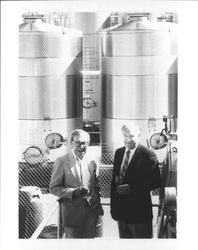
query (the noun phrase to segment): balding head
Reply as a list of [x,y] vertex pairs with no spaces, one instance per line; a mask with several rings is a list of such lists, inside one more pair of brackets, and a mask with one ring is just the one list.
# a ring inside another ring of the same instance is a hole
[[136,123],[130,122],[130,123],[126,123],[121,127],[121,131],[123,136],[124,143],[126,147],[128,150],[133,149],[138,145],[139,141],[140,133],[141,135],[140,130]]

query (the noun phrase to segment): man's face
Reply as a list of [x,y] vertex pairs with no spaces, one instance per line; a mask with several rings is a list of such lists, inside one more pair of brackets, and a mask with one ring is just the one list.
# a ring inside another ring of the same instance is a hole
[[72,142],[71,143],[73,150],[74,150],[74,154],[80,159],[82,159],[86,153],[87,148],[89,144],[90,143],[86,141],[85,138],[84,138],[79,135],[75,135]]
[[128,128],[124,128],[123,130],[122,128],[122,133],[124,141],[124,143],[127,149],[129,150],[134,149],[139,142],[139,134],[140,136],[139,132],[134,129],[134,130]]

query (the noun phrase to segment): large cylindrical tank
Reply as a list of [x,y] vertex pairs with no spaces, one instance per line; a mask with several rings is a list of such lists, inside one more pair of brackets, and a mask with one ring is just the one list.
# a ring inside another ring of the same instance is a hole
[[141,143],[147,143],[151,134],[157,131],[161,131],[164,125],[163,120],[163,116],[168,116],[168,122],[171,117],[177,117],[177,58],[175,32],[173,28],[173,24],[154,22],[148,21],[146,17],[131,17],[131,20],[126,23],[105,30],[101,32],[102,52],[102,90],[101,133],[103,156],[111,160],[116,148],[123,145],[120,128],[126,122],[134,121],[139,125],[142,132]]
[[[82,85],[80,72],[81,68],[82,48],[82,32],[53,25],[47,24],[42,22],[42,16],[26,16],[24,19],[25,22],[19,26],[19,111],[20,141],[20,160],[24,151],[30,146],[34,145],[45,151],[46,146],[45,141],[46,137],[51,133],[56,133],[61,134],[63,138],[67,138],[72,129],[81,128],[82,118]],[[50,150],[48,157],[52,161],[65,151],[65,147],[61,147],[55,150]]]

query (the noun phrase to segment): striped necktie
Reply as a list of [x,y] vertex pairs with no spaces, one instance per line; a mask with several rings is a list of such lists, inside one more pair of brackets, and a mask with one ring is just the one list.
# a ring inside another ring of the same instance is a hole
[[121,179],[123,179],[127,170],[129,161],[130,150],[129,149],[126,153],[125,159],[123,165],[122,170],[121,168],[120,175]]

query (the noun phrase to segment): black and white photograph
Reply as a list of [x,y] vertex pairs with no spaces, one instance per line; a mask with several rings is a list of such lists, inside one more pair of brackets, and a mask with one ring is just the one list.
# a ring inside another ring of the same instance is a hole
[[[185,7],[180,6],[177,1],[144,1],[140,2],[118,1],[108,3],[96,1],[14,1],[10,3],[3,3],[4,9],[2,20],[4,35],[12,31],[5,28],[5,22],[13,22],[13,31],[15,40],[9,42],[14,48],[10,70],[8,60],[2,66],[3,75],[8,75],[15,83],[8,82],[5,92],[10,94],[3,98],[9,110],[1,112],[4,117],[9,116],[9,128],[2,121],[2,127],[9,130],[9,141],[4,152],[1,173],[1,204],[5,203],[1,210],[1,237],[4,242],[4,247],[8,250],[8,240],[3,235],[10,232],[6,237],[16,241],[16,249],[25,249],[29,246],[33,249],[60,249],[80,247],[96,248],[121,247],[140,249],[179,249],[182,244],[177,241],[181,239],[183,228],[181,206],[185,203],[182,197],[189,197],[189,203],[193,203],[186,188],[185,172],[188,164],[188,172],[193,175],[192,159],[182,160],[184,153],[189,154],[183,146],[185,137],[193,137],[189,129],[183,129],[184,122],[190,122],[193,111],[187,111],[193,97],[190,84],[195,81],[191,76],[187,77],[189,70],[184,67],[190,65],[181,52],[185,37],[192,37],[192,33],[185,26]],[[8,46],[6,55],[4,38],[2,49],[4,58],[11,53]],[[9,219],[10,224],[6,223],[5,211],[10,214]],[[12,165],[4,167],[7,157]],[[192,129],[196,128],[196,122],[192,121]],[[7,84],[2,76],[1,85]],[[184,208],[189,214],[193,206],[188,209]],[[187,35],[183,35],[182,31],[186,30]],[[191,59],[193,71],[195,66]],[[7,133],[1,134],[4,139]],[[193,52],[189,47],[189,55]]]

